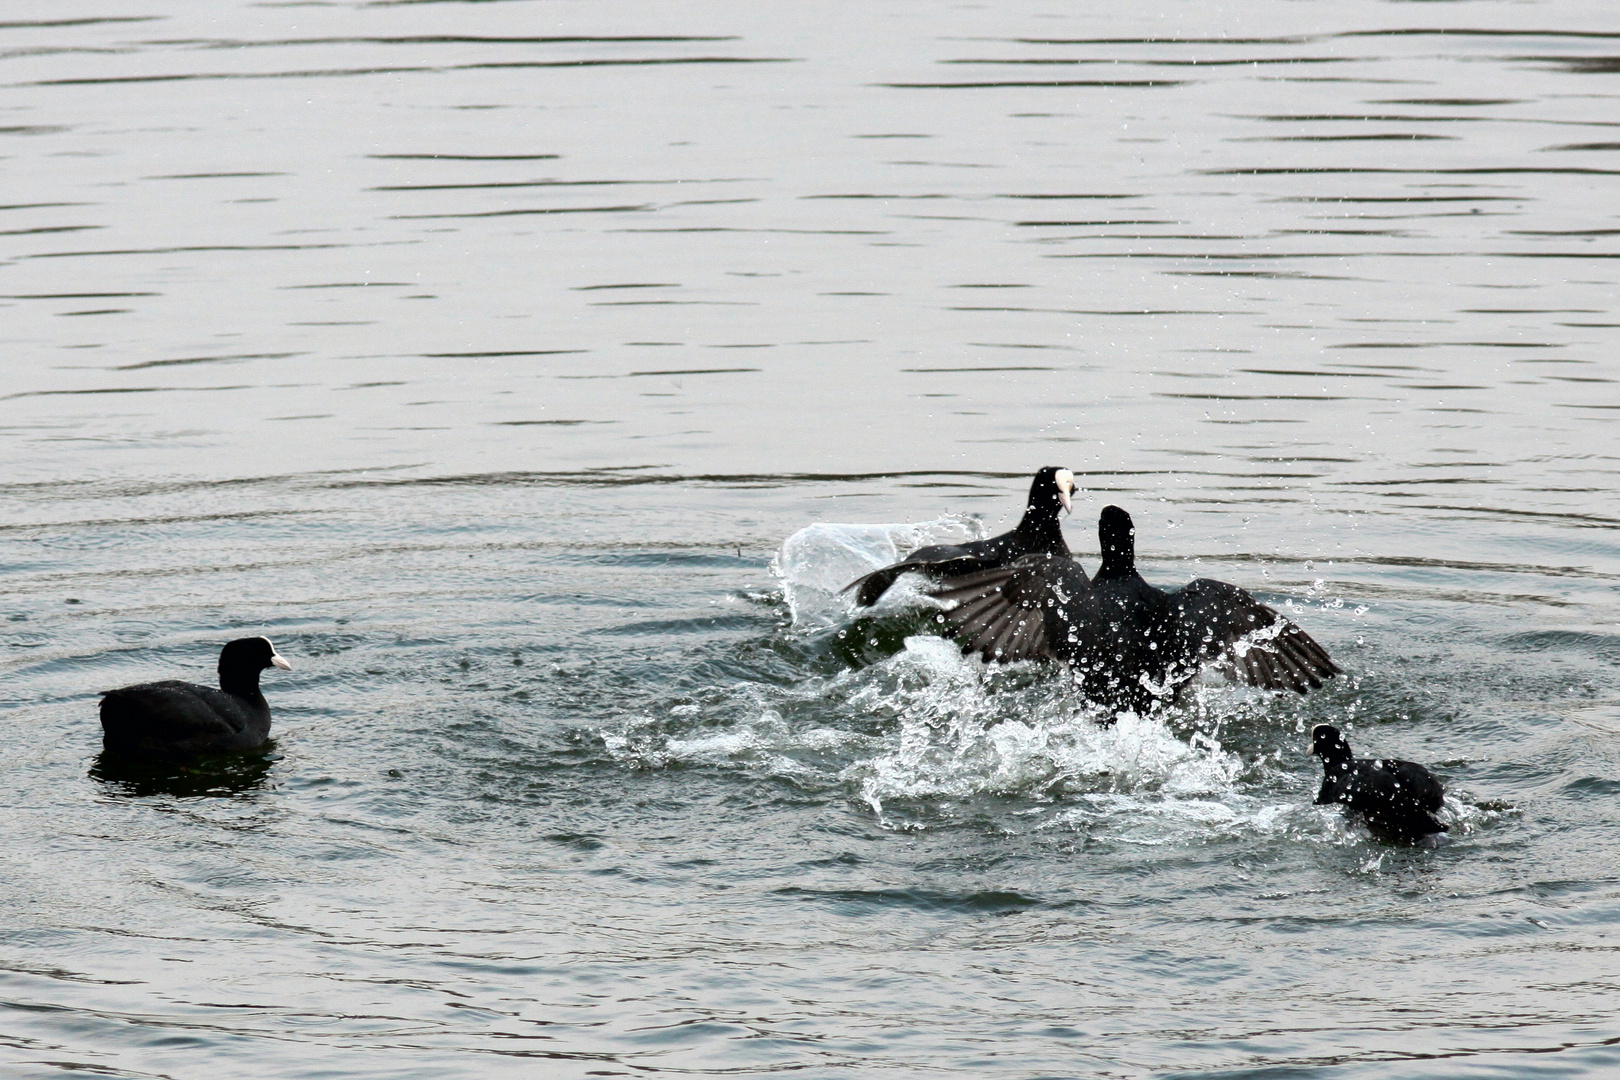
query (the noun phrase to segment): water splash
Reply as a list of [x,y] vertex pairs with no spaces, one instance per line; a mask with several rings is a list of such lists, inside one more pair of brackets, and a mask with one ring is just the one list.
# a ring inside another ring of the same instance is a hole
[[907,638],[904,651],[884,663],[894,676],[892,690],[874,684],[852,698],[850,704],[889,708],[897,714],[898,728],[883,751],[850,767],[845,774],[880,818],[888,801],[966,797],[985,793],[1050,799],[1096,792],[1154,792],[1176,798],[1230,794],[1245,764],[1212,738],[1196,733],[1184,742],[1158,716],[1142,717],[1126,712],[1111,714],[1075,695],[1057,669],[1043,669],[1031,686],[1006,686],[1011,675],[962,657],[951,643],[934,637]]
[[1259,767],[1203,730],[1183,731],[1187,716],[1112,713],[1080,697],[1060,668],[1043,665],[999,667],[964,657],[950,641],[924,634],[906,638],[901,651],[872,665],[789,687],[748,684],[697,705],[688,702],[635,718],[602,737],[608,753],[623,764],[640,769],[692,767],[738,771],[822,790],[843,789],[889,827],[926,827],[956,818],[949,804],[981,798],[1018,800],[1063,811],[1045,824],[1157,840],[1191,837],[1196,830],[1270,829],[1281,809],[1243,792]]
[[1078,805],[1053,815],[1042,827],[1069,829],[1095,840],[1149,847],[1201,841],[1220,836],[1257,836],[1302,831],[1299,819],[1310,810],[1292,803],[1279,803],[1234,791],[1221,792],[1218,797],[1178,797],[1167,789],[1148,793],[1094,793],[1080,797]]
[[[831,626],[851,612],[851,600],[840,591],[853,580],[869,572],[891,564],[922,547],[935,544],[957,544],[982,539],[986,533],[981,521],[962,515],[948,515],[925,522],[892,524],[859,524],[815,523],[796,532],[783,541],[769,568],[781,581],[795,628]],[[920,595],[903,580],[884,600],[884,606],[916,604]]]

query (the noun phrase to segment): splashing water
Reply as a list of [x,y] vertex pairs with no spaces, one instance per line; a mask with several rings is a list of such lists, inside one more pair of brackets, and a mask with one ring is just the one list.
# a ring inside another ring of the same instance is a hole
[[676,705],[661,716],[646,714],[601,737],[611,757],[635,768],[701,767],[785,780],[810,789],[843,788],[888,827],[915,828],[953,817],[943,804],[982,797],[1007,798],[1067,809],[1049,822],[1089,833],[1131,831],[1144,821],[1153,835],[1187,837],[1196,829],[1229,829],[1277,818],[1280,809],[1243,794],[1239,783],[1254,767],[1201,730],[1180,738],[1171,725],[1185,717],[1110,712],[1079,697],[1060,669],[1034,665],[998,667],[963,657],[951,641],[920,634],[906,638],[902,651],[874,664],[789,688],[750,684],[707,706]]
[[[647,711],[601,737],[610,757],[635,769],[694,767],[786,781],[806,790],[843,793],[889,829],[946,828],[969,817],[1034,818],[1037,830],[1064,830],[1095,840],[1141,845],[1199,843],[1213,836],[1297,834],[1333,843],[1342,839],[1342,825],[1317,811],[1277,764],[1280,752],[1263,733],[1281,720],[1302,731],[1305,717],[1278,710],[1307,708],[1230,682],[1211,669],[1187,686],[1176,704],[1145,715],[1114,711],[1084,698],[1062,667],[1043,664],[995,665],[964,657],[954,642],[925,632],[918,608],[938,605],[904,577],[877,607],[851,620],[852,602],[840,592],[849,582],[926,544],[968,541],[984,532],[976,520],[948,516],[919,524],[812,524],[784,540],[772,564],[793,619],[789,636],[799,647],[826,653],[836,665],[792,681],[750,680],[710,688],[699,705],[689,698]],[[1248,644],[1264,647],[1264,631]]]
[[[832,625],[851,611],[849,598],[840,596],[841,590],[858,577],[895,562],[922,547],[937,544],[959,544],[985,538],[985,526],[976,519],[960,515],[949,515],[928,521],[905,524],[859,524],[815,523],[794,533],[784,541],[771,563],[771,571],[780,579],[795,628]],[[920,595],[903,581],[884,598],[883,607],[918,603]]]
[[1066,677],[1048,675],[1029,688],[1003,687],[1004,674],[962,657],[950,641],[920,636],[906,639],[904,651],[886,662],[899,676],[897,690],[884,697],[876,685],[851,698],[852,705],[888,706],[899,714],[898,730],[884,751],[851,767],[845,776],[858,784],[861,797],[881,816],[887,800],[999,794],[1048,799],[1085,792],[1152,791],[1171,798],[1229,793],[1245,765],[1213,739],[1196,734],[1186,743],[1176,737],[1162,719],[1123,712],[1112,715],[1070,694]]

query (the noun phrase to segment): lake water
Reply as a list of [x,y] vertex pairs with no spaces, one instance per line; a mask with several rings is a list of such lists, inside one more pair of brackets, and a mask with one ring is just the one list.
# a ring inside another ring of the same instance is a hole
[[[0,447],[0,769],[0,1070],[8,1077],[1183,1077],[1334,1080],[1620,1076],[1620,507],[1620,362],[1620,21],[1611,2],[874,3],[12,0],[0,14]],[[1047,671],[969,666],[899,603],[855,624],[832,596],[863,523],[1000,531],[1046,463],[1080,478],[1069,543],[1094,570],[1096,512],[1111,501],[1132,510],[1149,579],[1225,578],[1286,609],[1347,671],[1305,700],[1206,683],[1186,709],[1106,728]],[[99,761],[98,690],[152,678],[209,679],[224,639],[268,633],[296,669],[266,674],[277,741],[224,775],[130,776]],[[1320,771],[1305,742],[1311,723],[1340,724],[1358,750],[1428,763],[1447,785],[1451,842],[1433,850],[1383,846],[1312,800]]]

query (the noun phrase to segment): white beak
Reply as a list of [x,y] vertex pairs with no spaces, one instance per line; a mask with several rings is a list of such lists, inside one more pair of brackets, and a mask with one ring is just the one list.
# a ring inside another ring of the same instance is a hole
[[1059,500],[1065,511],[1072,514],[1072,505],[1071,496],[1074,486],[1073,473],[1065,469],[1058,471],[1054,478],[1058,491]]
[[292,665],[285,658],[278,654],[274,654],[271,658],[271,663],[276,667],[285,670],[292,670]]

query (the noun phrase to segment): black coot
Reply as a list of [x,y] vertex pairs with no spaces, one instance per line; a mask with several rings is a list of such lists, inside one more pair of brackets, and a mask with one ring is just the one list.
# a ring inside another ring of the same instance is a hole
[[965,651],[1001,663],[1036,658],[1058,659],[1070,665],[1088,698],[1141,713],[1191,679],[1203,664],[1213,661],[1228,674],[1256,687],[1304,693],[1340,671],[1322,647],[1299,627],[1239,587],[1210,579],[1198,579],[1171,593],[1150,585],[1135,571],[1134,526],[1126,510],[1109,505],[1098,519],[1103,563],[1094,581],[1069,557],[1029,556],[1004,567],[946,579],[934,595],[956,603],[944,616]]
[[105,692],[99,705],[106,752],[154,757],[182,757],[208,753],[225,753],[255,749],[267,740],[271,723],[270,709],[259,688],[260,671],[273,666],[289,670],[291,666],[264,636],[233,640],[222,648],[218,666],[220,690],[178,680],[138,684]]
[[1049,466],[1039,470],[1032,480],[1025,512],[1014,530],[988,539],[957,545],[933,545],[916,550],[900,562],[869,573],[844,586],[843,593],[857,588],[856,604],[863,607],[873,605],[903,573],[918,571],[935,578],[948,578],[1002,566],[1019,557],[1035,553],[1047,553],[1069,558],[1069,550],[1063,538],[1058,511],[1072,510],[1073,474],[1067,469]]
[[1393,758],[1357,760],[1336,727],[1318,724],[1312,731],[1310,753],[1323,759],[1324,779],[1315,801],[1318,806],[1338,802],[1358,814],[1376,837],[1397,842],[1416,842],[1431,834],[1447,832],[1449,828],[1431,816],[1443,807],[1443,788],[1433,775],[1421,765]]

